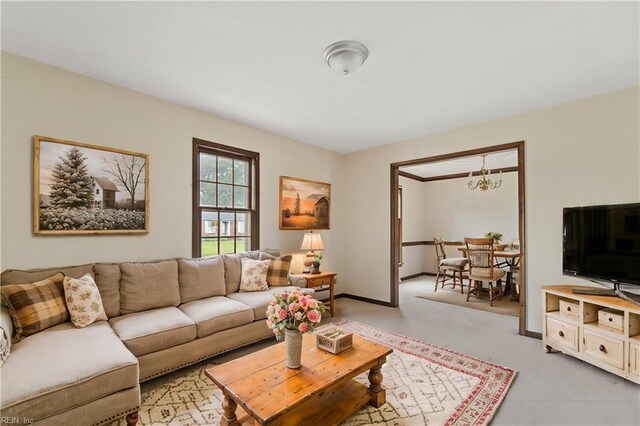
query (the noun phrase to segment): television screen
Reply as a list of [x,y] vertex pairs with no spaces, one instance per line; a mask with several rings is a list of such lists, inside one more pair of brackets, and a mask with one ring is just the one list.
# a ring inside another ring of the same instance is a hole
[[574,275],[608,281],[617,281],[621,283],[640,285],[640,203],[634,204],[565,208],[563,226],[563,273],[570,275]]

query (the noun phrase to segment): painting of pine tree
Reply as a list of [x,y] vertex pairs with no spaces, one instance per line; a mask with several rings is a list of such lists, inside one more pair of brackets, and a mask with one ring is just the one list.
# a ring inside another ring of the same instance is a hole
[[147,232],[148,214],[148,156],[144,154],[38,136],[34,136],[34,233],[39,234],[95,234]]
[[330,212],[331,184],[303,179],[281,176],[280,179],[280,212],[279,216],[280,220],[280,229],[289,230],[329,229],[330,219]]

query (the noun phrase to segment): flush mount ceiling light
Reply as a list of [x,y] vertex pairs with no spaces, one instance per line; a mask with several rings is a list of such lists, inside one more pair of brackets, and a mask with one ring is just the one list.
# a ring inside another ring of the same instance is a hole
[[324,60],[332,70],[344,75],[347,75],[352,73],[359,69],[366,60],[369,53],[367,47],[360,42],[348,40],[344,40],[332,44],[325,49],[324,54]]

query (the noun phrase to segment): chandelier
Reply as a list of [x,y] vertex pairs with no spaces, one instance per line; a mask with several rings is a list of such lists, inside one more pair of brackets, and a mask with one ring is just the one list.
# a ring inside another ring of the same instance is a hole
[[470,190],[474,190],[478,188],[482,191],[486,191],[489,189],[495,189],[500,187],[502,183],[502,170],[499,174],[500,179],[495,182],[491,180],[491,170],[486,169],[485,164],[485,159],[486,155],[482,155],[482,167],[480,171],[481,178],[476,182],[473,182],[473,172],[469,172],[469,178],[468,187]]

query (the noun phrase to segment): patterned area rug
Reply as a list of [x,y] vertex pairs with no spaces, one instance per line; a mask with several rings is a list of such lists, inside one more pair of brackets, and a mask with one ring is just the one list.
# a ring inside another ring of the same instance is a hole
[[[389,333],[357,322],[345,321],[337,325],[371,340],[390,346],[394,349],[383,368],[383,384],[387,393],[387,404],[378,409],[367,407],[346,420],[343,424],[348,426],[371,425],[487,425],[492,418],[515,377],[516,372],[512,369],[500,366],[406,337]],[[206,366],[190,371],[184,376],[143,395],[138,424],[147,425],[218,425],[222,414],[222,393],[204,374]],[[367,375],[363,374],[355,378],[360,382],[368,385]],[[123,419],[119,425],[127,425]]]

